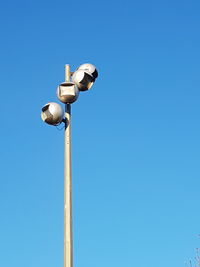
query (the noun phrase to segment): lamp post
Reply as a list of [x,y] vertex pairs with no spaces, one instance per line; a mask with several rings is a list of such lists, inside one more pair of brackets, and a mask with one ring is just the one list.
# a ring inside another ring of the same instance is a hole
[[65,65],[65,82],[60,84],[57,89],[57,96],[60,101],[65,104],[65,109],[64,113],[62,108],[58,103],[50,102],[43,106],[42,110],[41,115],[42,120],[48,124],[56,126],[63,122],[65,127],[64,142],[64,267],[73,267],[73,246],[72,223],[72,182],[71,159],[71,104],[77,100],[80,91],[86,91],[90,89],[98,75],[96,68],[94,65],[87,63],[80,66],[75,72],[71,73],[69,65]]
[[[65,103],[65,117],[64,121],[65,125],[64,146],[64,267],[73,267],[73,246],[72,225],[72,182],[71,161],[71,105],[67,103],[66,105]],[[70,66],[66,64],[65,69],[65,82],[70,82]]]

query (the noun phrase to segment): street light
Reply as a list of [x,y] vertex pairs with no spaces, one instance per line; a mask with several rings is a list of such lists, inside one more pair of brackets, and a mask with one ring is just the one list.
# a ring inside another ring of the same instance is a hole
[[95,79],[94,78],[90,72],[83,70],[79,69],[73,73],[72,77],[72,81],[76,84],[77,84],[78,87],[80,91],[86,91],[90,89],[91,88],[93,84]]
[[47,123],[47,124],[54,125],[58,125],[62,122],[64,115],[64,113],[62,108],[59,104],[52,102],[50,102],[48,103],[42,107],[41,117],[43,121]]
[[76,101],[79,95],[79,90],[76,84],[72,82],[64,82],[60,84],[57,89],[57,96],[60,101],[66,104],[72,103]]
[[72,186],[71,163],[71,104],[77,100],[79,96],[79,91],[86,91],[90,89],[98,75],[98,73],[95,66],[91,64],[87,63],[80,66],[75,72],[71,73],[69,65],[65,65],[65,81],[58,86],[57,91],[57,96],[60,101],[65,104],[65,113],[59,104],[52,102],[50,102],[43,106],[42,109],[41,116],[42,120],[48,124],[56,126],[63,122],[65,126],[64,149],[64,267],[73,267],[73,249],[72,222]]

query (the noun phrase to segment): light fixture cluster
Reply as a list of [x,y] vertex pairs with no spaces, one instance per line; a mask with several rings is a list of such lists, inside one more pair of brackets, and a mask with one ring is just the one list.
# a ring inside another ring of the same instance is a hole
[[[84,91],[86,91],[90,89],[98,76],[98,74],[97,70],[95,66],[89,63],[88,63],[80,65],[75,72],[71,73],[70,78],[71,78],[69,82],[64,82],[60,84],[57,88],[57,96],[60,101],[65,104],[70,104],[74,102],[78,99],[79,95],[79,92]],[[62,106],[54,102],[50,102],[45,105],[42,108],[41,116],[42,120],[48,124],[53,125],[58,125],[63,122],[64,116],[64,112]]]

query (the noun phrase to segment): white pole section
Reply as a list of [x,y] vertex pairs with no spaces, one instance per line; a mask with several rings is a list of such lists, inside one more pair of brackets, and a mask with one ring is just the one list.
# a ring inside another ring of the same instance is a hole
[[[64,148],[64,267],[73,267],[73,247],[72,226],[72,185],[71,164],[71,105],[69,104],[65,104],[65,127]],[[70,66],[69,65],[65,65],[65,81],[68,82],[70,81],[70,77],[71,75],[70,70]]]

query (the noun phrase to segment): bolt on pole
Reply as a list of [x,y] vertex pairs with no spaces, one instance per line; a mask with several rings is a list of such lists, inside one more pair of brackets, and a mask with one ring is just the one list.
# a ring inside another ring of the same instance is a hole
[[[69,104],[65,104],[65,121],[64,154],[64,267],[73,267],[73,247],[72,226],[72,183],[71,162],[71,105]],[[65,81],[69,83],[71,74],[69,65],[65,65]]]

